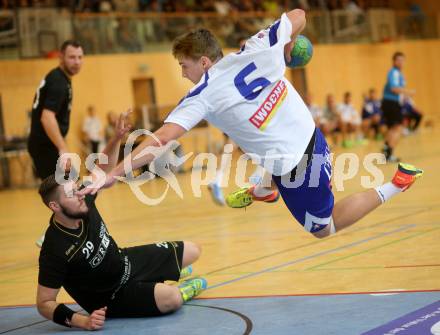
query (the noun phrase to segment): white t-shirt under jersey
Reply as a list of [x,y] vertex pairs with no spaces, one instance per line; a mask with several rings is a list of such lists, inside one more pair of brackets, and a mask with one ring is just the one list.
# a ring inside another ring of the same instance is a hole
[[227,55],[215,64],[206,72],[201,80],[169,115],[164,122],[177,124],[189,130],[204,119],[223,131],[248,154],[260,158],[260,164],[274,175],[283,175],[292,170],[300,161],[314,132],[315,125],[308,109],[298,93],[284,76],[286,67],[284,57],[284,47],[290,40],[292,25],[284,13],[280,19],[267,29],[261,31],[248,40],[240,52]]

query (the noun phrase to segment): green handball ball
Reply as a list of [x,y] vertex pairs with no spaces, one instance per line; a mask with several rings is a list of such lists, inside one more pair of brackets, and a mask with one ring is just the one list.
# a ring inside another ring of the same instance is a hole
[[308,38],[299,34],[291,51],[291,61],[286,63],[287,66],[291,68],[299,68],[303,67],[308,64],[312,57],[313,53],[313,48],[312,44]]

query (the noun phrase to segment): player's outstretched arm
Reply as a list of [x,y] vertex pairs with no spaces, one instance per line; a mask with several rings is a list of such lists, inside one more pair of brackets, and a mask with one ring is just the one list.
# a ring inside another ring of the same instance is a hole
[[118,161],[119,151],[122,138],[128,133],[132,126],[129,123],[129,117],[132,112],[131,108],[125,112],[120,114],[115,126],[115,135],[110,139],[103,152],[108,158],[108,164],[99,164],[99,166],[104,172],[108,173],[117,165]]
[[[129,159],[131,160],[131,164],[132,170],[135,170],[150,163],[154,160],[155,156],[152,154],[142,154],[142,152],[145,152],[148,147],[158,147],[167,145],[171,141],[176,140],[182,136],[186,133],[186,129],[174,123],[166,123],[154,133],[154,136],[150,136],[143,140],[136,148],[131,154],[124,158],[124,160]],[[125,175],[123,174],[130,171],[124,171],[124,163],[122,160],[110,173],[111,178],[112,177]]]
[[132,172],[124,170],[124,161],[128,159],[131,160],[131,170],[135,170],[150,163],[156,157],[150,153],[142,154],[142,152],[147,151],[149,147],[155,147],[164,146],[171,141],[177,139],[186,133],[186,129],[174,123],[166,123],[154,133],[154,137],[150,136],[143,140],[130,155],[126,156],[110,173],[102,175],[102,174],[91,184],[77,192],[81,195],[94,194],[100,189],[112,186],[116,181],[115,177],[124,176],[125,173]]
[[59,324],[69,327],[77,327],[86,330],[94,330],[101,329],[103,326],[105,321],[106,307],[96,310],[89,316],[72,311],[66,306],[58,304],[56,301],[57,296],[60,290],[58,289],[49,288],[38,284],[37,295],[37,309],[42,316]]

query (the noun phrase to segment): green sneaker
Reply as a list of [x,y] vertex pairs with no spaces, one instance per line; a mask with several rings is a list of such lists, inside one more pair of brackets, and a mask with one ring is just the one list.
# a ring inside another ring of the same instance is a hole
[[193,271],[192,265],[190,265],[186,267],[181,270],[180,275],[180,279],[183,279],[188,277],[191,276],[191,275]]
[[273,190],[268,194],[266,196],[258,197],[254,195],[254,190],[256,186],[255,185],[248,188],[243,188],[239,190],[228,195],[226,199],[226,202],[229,207],[236,208],[240,208],[245,207],[251,205],[255,201],[261,201],[269,203],[273,203],[279,201],[280,194],[278,190]]
[[204,290],[207,288],[207,283],[206,279],[199,277],[200,278],[195,278],[185,281],[180,285],[178,286],[182,296],[183,301],[186,302],[197,296]]
[[345,148],[352,148],[354,144],[353,145],[353,141],[349,140],[345,140],[342,142],[342,146]]
[[246,207],[252,204],[253,202],[253,198],[250,192],[249,193],[250,188],[243,188],[229,194],[226,198],[226,203],[229,207],[236,208],[241,208]]
[[355,145],[367,145],[369,143],[368,139],[362,138],[358,138],[360,139],[357,139],[355,143],[357,144]]

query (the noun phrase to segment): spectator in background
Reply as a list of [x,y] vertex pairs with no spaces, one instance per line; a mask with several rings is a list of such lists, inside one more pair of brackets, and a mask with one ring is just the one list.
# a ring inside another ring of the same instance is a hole
[[116,32],[118,43],[123,49],[124,51],[131,52],[139,52],[143,49],[139,42],[137,37],[136,30],[135,22],[131,19],[124,17],[120,17],[117,22],[117,30]]
[[99,153],[99,145],[102,139],[101,135],[102,129],[102,125],[100,119],[96,115],[96,111],[93,105],[89,105],[87,111],[88,115],[84,120],[82,129],[84,136],[86,142],[91,153]]
[[421,7],[417,2],[407,1],[406,4],[409,10],[409,16],[405,19],[404,24],[404,33],[413,36],[422,37],[423,35],[424,27],[426,19],[426,16]]
[[342,136],[342,146],[346,148],[352,147],[355,143],[353,139],[354,135],[356,141],[361,142],[362,138],[360,131],[361,120],[358,113],[352,104],[352,97],[350,92],[346,92],[343,98],[343,102],[337,106],[337,110],[340,117],[340,128]]
[[347,22],[348,26],[355,26],[365,21],[365,14],[364,10],[360,7],[356,1],[352,0],[342,0],[342,7],[348,15],[347,18]]
[[262,6],[264,9],[264,11],[268,12],[268,13],[273,15],[277,15],[282,11],[278,2],[274,0],[266,0],[262,2]]
[[307,93],[304,100],[315,122],[316,126],[316,127],[321,128],[322,115],[322,111],[320,107],[318,105],[314,104],[313,103],[312,95],[309,93]]
[[114,4],[115,11],[120,12],[136,12],[139,10],[138,1],[136,0],[113,0]]
[[362,111],[362,130],[365,136],[368,137],[370,130],[373,129],[374,131],[374,135],[377,140],[382,138],[380,131],[380,124],[382,116],[381,105],[380,101],[377,97],[376,91],[373,87],[369,91],[368,96],[364,100]]
[[115,130],[116,126],[117,118],[116,114],[112,111],[109,111],[107,114],[107,124],[105,128],[105,136],[106,144],[115,134]]
[[359,6],[357,1],[351,0],[342,0],[342,6],[344,10],[353,14],[359,15],[363,15],[364,13],[363,9]]
[[230,2],[224,0],[214,1],[214,7],[216,11],[219,15],[226,16],[229,14],[232,8],[232,6],[230,3]]
[[249,11],[261,10],[261,8],[256,8],[256,4],[251,0],[244,0],[240,1],[237,1],[236,3],[236,7],[238,11],[244,11],[242,12]]
[[321,122],[321,129],[324,135],[327,137],[334,134],[335,131],[338,130],[340,119],[337,110],[334,97],[332,94],[328,94],[326,98],[326,102],[322,115],[320,122]]
[[99,11],[102,13],[108,13],[113,11],[115,7],[113,2],[106,0],[104,0],[100,2]]

